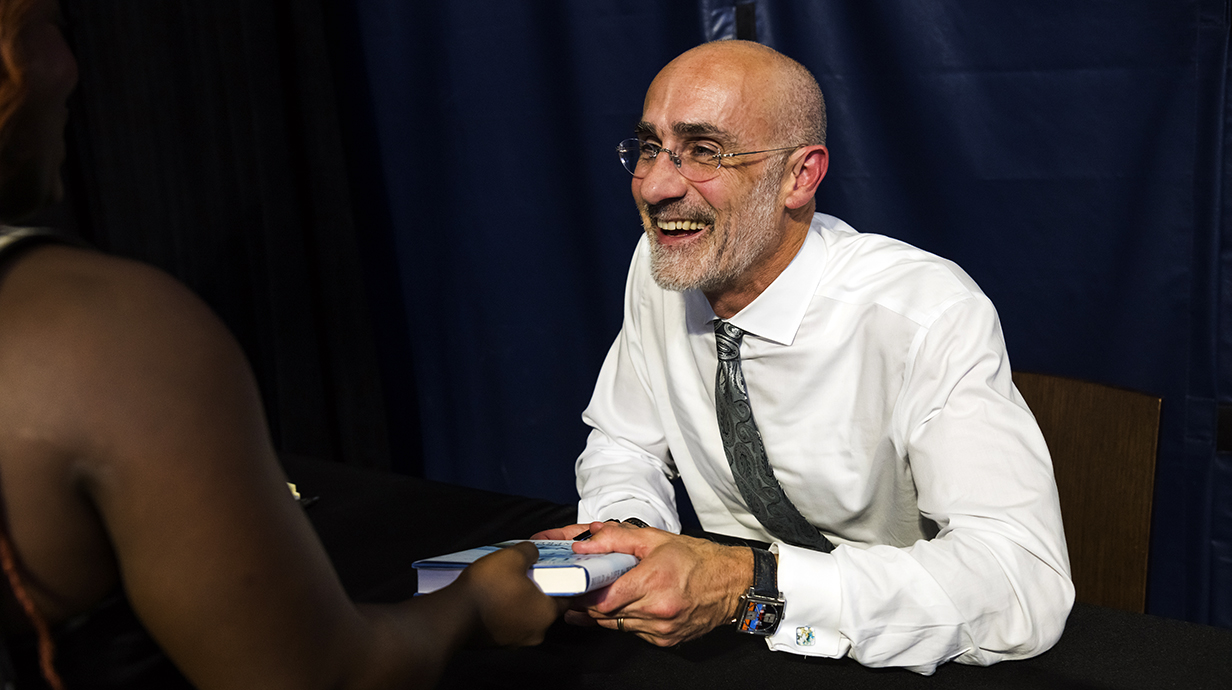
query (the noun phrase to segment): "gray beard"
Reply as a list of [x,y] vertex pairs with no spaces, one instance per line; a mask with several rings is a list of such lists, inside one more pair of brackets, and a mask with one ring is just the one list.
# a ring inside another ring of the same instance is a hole
[[685,248],[670,248],[659,243],[653,221],[646,221],[646,230],[651,236],[650,246],[652,275],[656,283],[665,290],[682,291],[693,289],[709,291],[727,286],[737,281],[770,246],[774,240],[777,221],[777,192],[785,165],[779,165],[760,178],[746,197],[744,205],[726,219],[722,228],[712,224],[712,231],[701,243]]

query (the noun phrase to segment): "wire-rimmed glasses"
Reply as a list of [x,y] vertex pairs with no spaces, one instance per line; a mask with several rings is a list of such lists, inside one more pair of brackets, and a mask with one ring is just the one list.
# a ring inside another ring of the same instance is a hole
[[686,179],[695,182],[705,182],[717,176],[725,159],[740,156],[798,149],[804,144],[754,151],[730,153],[722,153],[710,144],[700,142],[688,143],[683,151],[678,153],[649,142],[640,141],[637,137],[623,140],[616,148],[622,164],[635,178],[641,178],[648,174],[660,153],[666,153],[679,171]]

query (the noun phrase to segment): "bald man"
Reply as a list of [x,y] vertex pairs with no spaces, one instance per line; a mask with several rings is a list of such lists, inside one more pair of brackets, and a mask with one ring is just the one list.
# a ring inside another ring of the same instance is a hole
[[[1051,461],[1033,416],[1015,389],[995,309],[974,282],[955,264],[884,236],[859,233],[837,218],[814,212],[814,195],[828,168],[823,97],[811,73],[794,61],[760,44],[724,40],[689,50],[664,68],[650,86],[635,137],[618,147],[644,227],[628,276],[623,326],[603,365],[585,421],[594,429],[578,462],[579,524],[545,535],[569,539],[588,529],[593,536],[574,545],[577,552],[623,551],[640,556],[640,564],[569,616],[638,635],[658,645],[673,645],[725,624],[765,636],[770,649],[826,657],[850,656],[869,666],[903,666],[926,674],[948,660],[981,665],[1039,654],[1058,640],[1074,598]],[[679,474],[705,530],[771,544],[765,550],[682,537],[670,480]]]

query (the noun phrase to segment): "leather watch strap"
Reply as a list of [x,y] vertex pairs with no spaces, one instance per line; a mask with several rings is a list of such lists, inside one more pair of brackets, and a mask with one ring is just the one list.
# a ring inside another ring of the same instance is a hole
[[763,636],[774,634],[783,618],[785,603],[778,589],[777,580],[777,560],[772,553],[764,549],[751,547],[754,559],[753,585],[740,598],[732,624],[741,632]]
[[767,550],[753,547],[752,549],[754,560],[754,575],[752,588],[754,593],[763,596],[776,598],[780,595],[777,583],[777,561],[774,555]]

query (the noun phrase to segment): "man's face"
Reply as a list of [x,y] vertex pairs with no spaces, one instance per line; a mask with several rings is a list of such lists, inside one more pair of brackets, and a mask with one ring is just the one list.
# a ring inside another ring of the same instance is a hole
[[[783,217],[780,189],[786,158],[769,154],[729,159],[714,179],[695,183],[682,176],[667,154],[660,154],[647,176],[633,179],[632,191],[651,244],[652,271],[657,284],[669,290],[701,289],[708,292],[732,285],[756,267],[756,262],[776,247],[782,236],[780,224]],[[768,140],[769,125],[745,97],[742,79],[712,71],[691,69],[687,66],[665,70],[648,90],[639,137],[674,151],[685,151],[690,145],[705,143],[728,153],[783,145]]]

